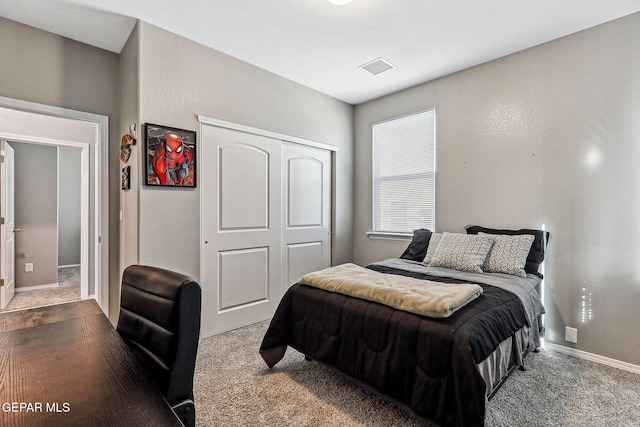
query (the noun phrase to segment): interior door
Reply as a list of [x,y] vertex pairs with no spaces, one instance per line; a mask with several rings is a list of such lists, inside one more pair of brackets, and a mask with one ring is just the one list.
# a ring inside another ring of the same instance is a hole
[[281,142],[275,139],[203,124],[201,136],[201,181],[202,255],[201,282],[203,290],[202,336],[208,336],[268,319],[273,315],[281,294]]
[[4,309],[13,297],[15,293],[15,233],[14,214],[14,150],[5,140],[0,140],[0,153],[3,157],[0,166],[0,217],[2,217],[0,229],[0,308]]
[[286,289],[297,282],[300,277],[309,272],[329,267],[331,263],[331,181],[332,153],[328,150],[286,142],[282,146],[284,191],[283,204],[283,259],[285,276],[283,294]]

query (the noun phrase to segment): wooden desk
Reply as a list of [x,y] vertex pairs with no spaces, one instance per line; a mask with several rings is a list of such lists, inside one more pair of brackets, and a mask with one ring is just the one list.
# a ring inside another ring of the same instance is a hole
[[86,300],[53,306],[0,314],[0,426],[182,426],[181,422],[135,360],[122,339],[94,300]]

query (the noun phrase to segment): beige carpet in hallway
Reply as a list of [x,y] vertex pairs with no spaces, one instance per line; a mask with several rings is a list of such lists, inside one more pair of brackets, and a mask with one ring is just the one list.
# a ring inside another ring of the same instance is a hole
[[58,280],[59,286],[50,288],[32,290],[28,291],[17,292],[5,309],[0,311],[1,312],[20,310],[30,308],[63,303],[78,300],[80,299],[80,266],[61,268],[58,271]]

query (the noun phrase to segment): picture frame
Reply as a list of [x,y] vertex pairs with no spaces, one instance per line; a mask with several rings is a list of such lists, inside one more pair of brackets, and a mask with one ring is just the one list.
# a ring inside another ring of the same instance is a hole
[[121,173],[121,189],[124,190],[129,190],[130,188],[130,166],[126,166],[122,168]]
[[145,146],[145,185],[154,186],[192,188],[196,187],[197,166],[196,159],[196,132],[162,125],[147,123],[144,130]]

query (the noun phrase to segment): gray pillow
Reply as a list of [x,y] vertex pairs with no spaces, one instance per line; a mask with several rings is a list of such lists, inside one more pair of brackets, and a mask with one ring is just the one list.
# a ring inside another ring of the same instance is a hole
[[494,235],[480,232],[478,235],[493,238],[495,241],[483,266],[484,272],[497,273],[504,273],[521,277],[526,277],[525,267],[528,255],[535,238],[533,235],[526,234],[520,235]]
[[429,265],[430,262],[433,257],[433,255],[435,252],[440,240],[442,236],[442,233],[435,233],[435,232],[431,234],[431,235],[424,259],[423,258],[423,263],[427,265]]
[[550,233],[544,230],[526,229],[513,230],[509,229],[496,229],[473,225],[465,227],[468,234],[477,234],[480,232],[491,234],[510,235],[514,235],[529,234],[534,235],[535,239],[530,251],[524,268],[526,272],[534,274],[543,279],[543,275],[540,272],[540,265],[544,260],[548,244],[550,237]]
[[444,232],[428,266],[437,267],[442,267],[454,269],[462,271],[483,273],[482,267],[494,242],[494,238],[477,235]]

